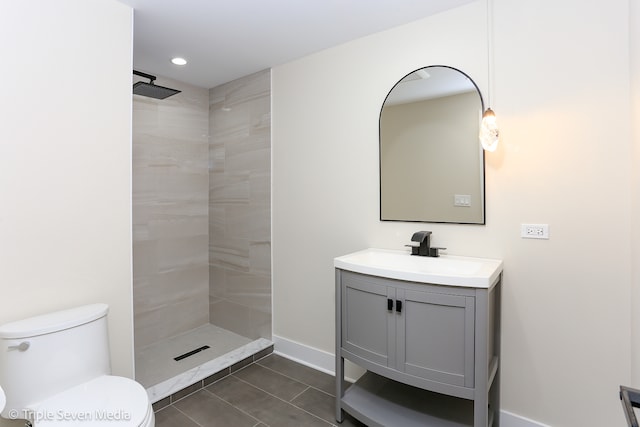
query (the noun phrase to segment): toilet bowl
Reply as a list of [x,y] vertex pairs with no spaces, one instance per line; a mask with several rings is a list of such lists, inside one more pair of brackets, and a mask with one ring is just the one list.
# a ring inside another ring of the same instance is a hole
[[33,407],[34,426],[79,426],[96,427],[101,426],[152,427],[155,423],[154,414],[145,390],[137,383],[123,377],[105,375],[79,385],[39,403]]
[[6,400],[6,398],[3,390],[0,386],[0,412],[4,409]]
[[93,304],[0,325],[0,383],[6,394],[6,403],[0,414],[4,418],[29,420],[33,426],[134,427],[154,427],[155,417],[146,391],[140,384],[128,378],[111,375],[107,326],[108,305],[104,304]]

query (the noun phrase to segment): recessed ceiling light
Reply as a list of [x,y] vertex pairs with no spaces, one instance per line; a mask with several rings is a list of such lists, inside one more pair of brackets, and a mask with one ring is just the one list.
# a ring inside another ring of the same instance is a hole
[[187,63],[187,62],[184,58],[178,57],[176,57],[171,59],[171,62],[176,65],[186,65]]

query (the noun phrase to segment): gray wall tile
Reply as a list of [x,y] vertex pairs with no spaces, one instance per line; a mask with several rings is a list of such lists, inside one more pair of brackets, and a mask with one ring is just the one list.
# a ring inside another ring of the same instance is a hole
[[271,177],[270,162],[270,71],[266,70],[211,89],[209,93],[210,110],[209,114],[210,132],[209,217],[210,309],[210,319],[211,323],[250,338],[271,338],[271,302],[270,181]]
[[182,90],[181,94],[162,100],[133,96],[133,241],[134,315],[135,345],[137,349],[209,322],[208,294],[209,290],[208,266],[209,224],[208,208],[209,184],[208,91],[159,77],[156,83]]
[[266,70],[209,90],[194,87],[159,77],[156,83],[182,90],[181,94],[162,100],[133,96],[133,191],[134,323],[136,348],[143,347],[209,322],[250,338],[271,338],[270,155],[270,71]]

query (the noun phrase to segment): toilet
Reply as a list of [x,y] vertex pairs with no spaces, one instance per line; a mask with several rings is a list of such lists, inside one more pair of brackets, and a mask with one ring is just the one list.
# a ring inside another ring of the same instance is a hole
[[0,385],[7,399],[0,415],[8,419],[27,419],[33,426],[134,427],[153,427],[155,423],[154,414],[146,391],[140,384],[128,378],[111,375],[107,320],[108,306],[104,304],[91,304],[0,325]]

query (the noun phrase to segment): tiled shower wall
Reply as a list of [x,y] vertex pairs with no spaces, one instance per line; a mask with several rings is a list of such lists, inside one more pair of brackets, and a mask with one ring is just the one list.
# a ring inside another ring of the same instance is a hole
[[210,322],[216,325],[253,339],[261,337],[271,339],[270,180],[270,125],[270,71],[266,70],[211,89],[209,93],[209,132],[211,136],[209,156],[210,167],[209,182],[209,210]]
[[183,91],[163,101],[135,95],[133,99],[133,276],[135,348],[140,348],[209,322],[208,221],[208,196],[209,188],[208,165],[209,98],[207,89],[202,89],[159,77],[156,83]]

